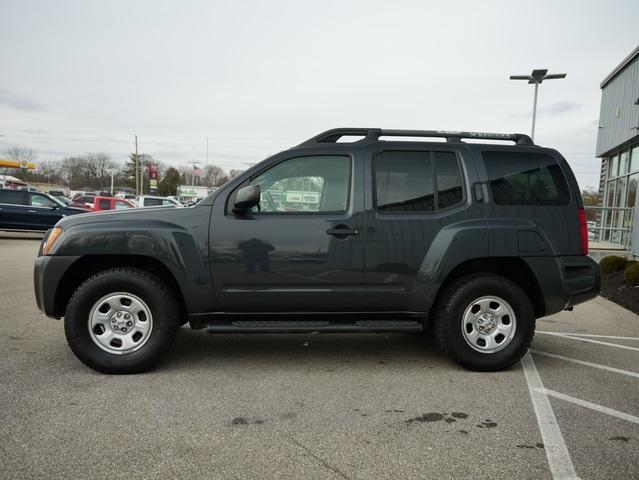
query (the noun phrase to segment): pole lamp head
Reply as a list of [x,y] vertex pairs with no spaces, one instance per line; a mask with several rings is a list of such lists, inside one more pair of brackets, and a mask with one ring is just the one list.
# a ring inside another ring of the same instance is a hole
[[548,74],[548,69],[534,69],[530,75],[511,75],[509,78],[512,80],[527,80],[529,84],[541,84],[544,80],[555,79],[560,79],[565,78],[567,74],[563,73],[559,74]]

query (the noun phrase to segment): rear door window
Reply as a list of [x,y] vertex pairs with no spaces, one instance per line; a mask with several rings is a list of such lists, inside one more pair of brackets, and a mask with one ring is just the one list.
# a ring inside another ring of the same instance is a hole
[[434,168],[436,176],[437,194],[438,201],[437,202],[438,208],[442,209],[459,204],[463,199],[462,179],[460,169],[457,161],[456,156],[453,152],[433,152]]
[[433,212],[461,204],[464,199],[462,173],[457,156],[454,152],[446,151],[384,151],[375,156],[373,161],[375,201],[375,208],[381,212]]
[[493,200],[498,205],[535,205],[540,206],[567,205],[570,201],[570,191],[562,170],[553,157],[548,154],[510,151],[486,151],[482,153],[486,168]]
[[98,209],[103,210],[107,210],[111,209],[111,200],[107,199],[99,199],[98,202]]
[[27,193],[23,191],[17,190],[2,190],[0,193],[0,203],[15,205],[27,205],[28,200]]

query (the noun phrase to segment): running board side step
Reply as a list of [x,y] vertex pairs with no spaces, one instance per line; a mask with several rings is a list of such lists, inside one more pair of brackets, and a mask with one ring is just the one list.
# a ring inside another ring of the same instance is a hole
[[423,323],[413,320],[405,320],[393,321],[377,320],[345,322],[322,321],[318,320],[312,321],[250,321],[217,322],[207,325],[207,333],[336,333],[381,333],[400,332],[411,333],[423,331]]

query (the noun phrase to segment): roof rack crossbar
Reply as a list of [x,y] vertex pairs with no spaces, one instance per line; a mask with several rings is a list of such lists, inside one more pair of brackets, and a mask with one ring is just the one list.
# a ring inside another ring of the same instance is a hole
[[515,134],[477,132],[449,131],[423,130],[406,130],[390,129],[368,128],[338,128],[326,131],[300,144],[300,146],[307,146],[325,143],[337,143],[342,136],[360,136],[363,138],[351,143],[358,144],[365,144],[377,141],[383,136],[406,137],[414,137],[445,138],[447,142],[460,142],[464,139],[477,139],[490,140],[513,141],[516,145],[529,146],[535,145],[528,135],[515,133]]

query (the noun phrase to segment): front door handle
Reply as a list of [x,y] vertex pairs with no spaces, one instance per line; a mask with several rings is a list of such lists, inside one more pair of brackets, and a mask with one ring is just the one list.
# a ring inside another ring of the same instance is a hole
[[359,235],[359,230],[350,228],[346,225],[341,224],[331,228],[327,229],[326,234],[333,235],[337,237],[345,237],[353,235]]

